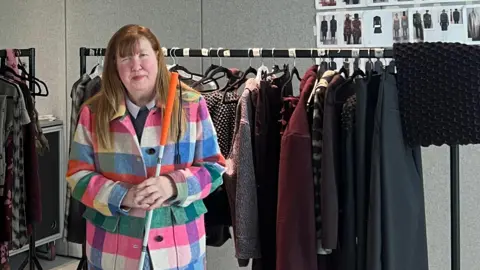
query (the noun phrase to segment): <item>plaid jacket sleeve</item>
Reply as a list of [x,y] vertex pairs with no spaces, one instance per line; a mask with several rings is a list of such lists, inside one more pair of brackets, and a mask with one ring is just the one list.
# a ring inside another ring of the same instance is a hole
[[120,210],[121,202],[126,194],[128,189],[119,182],[116,182],[106,178],[101,174],[95,171],[94,155],[92,137],[92,128],[91,113],[89,107],[84,105],[79,114],[77,126],[71,146],[70,159],[69,157],[67,172],[67,181],[72,191],[72,197],[80,201],[87,207],[94,209],[102,214],[106,216],[113,216],[128,213],[121,209]]
[[222,175],[225,171],[225,160],[220,151],[216,132],[209,114],[204,98],[201,95],[195,117],[189,121],[196,121],[196,135],[194,160],[191,167],[174,171],[168,174],[175,183],[177,190],[177,196],[169,204],[185,207],[197,200],[200,200],[206,197],[223,183]]

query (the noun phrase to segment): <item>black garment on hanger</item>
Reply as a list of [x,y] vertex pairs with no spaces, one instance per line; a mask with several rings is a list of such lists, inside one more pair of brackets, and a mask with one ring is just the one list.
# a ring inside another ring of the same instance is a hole
[[257,191],[259,214],[259,220],[260,238],[262,258],[253,260],[255,267],[262,267],[256,269],[276,269],[276,234],[278,187],[278,182],[281,136],[281,131],[280,114],[283,104],[283,99],[280,94],[279,90],[283,88],[285,97],[293,95],[293,89],[290,77],[290,73],[286,72],[280,77],[276,78],[271,82],[265,81],[261,81],[256,103],[254,149],[255,175],[257,183]]
[[[479,87],[480,75],[476,67],[480,66],[480,47],[473,45],[465,45],[457,43],[395,43],[394,48],[394,56],[398,73],[397,80],[399,95],[399,106],[402,118],[403,131],[409,145],[417,145],[426,146],[433,145],[476,144],[480,143],[480,108],[478,104],[480,97]],[[461,65],[457,63],[470,63],[467,65]],[[432,69],[436,72],[425,72]]]
[[369,203],[369,210],[367,234],[367,264],[366,269],[371,270],[394,269],[405,269],[428,270],[428,259],[426,229],[424,196],[422,170],[421,153],[419,146],[409,147],[403,138],[400,112],[398,106],[397,83],[395,77],[387,72],[383,72],[381,81],[375,115],[371,162],[371,169],[370,182],[367,188],[370,192]]

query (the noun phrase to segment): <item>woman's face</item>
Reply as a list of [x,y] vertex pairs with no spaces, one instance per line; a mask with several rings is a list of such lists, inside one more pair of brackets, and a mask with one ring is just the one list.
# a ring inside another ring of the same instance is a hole
[[153,98],[156,79],[158,72],[158,62],[156,54],[152,47],[150,42],[145,38],[141,38],[137,43],[136,47],[132,56],[121,57],[117,56],[116,64],[119,76],[122,82],[126,88],[130,97],[132,98],[134,102],[148,98]]

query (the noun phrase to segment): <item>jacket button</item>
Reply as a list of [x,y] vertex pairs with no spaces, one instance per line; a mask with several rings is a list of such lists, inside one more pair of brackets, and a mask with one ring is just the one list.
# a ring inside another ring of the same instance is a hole
[[155,238],[155,241],[160,242],[164,241],[163,240],[163,237],[161,235],[157,235]]
[[150,148],[147,150],[147,154],[152,155],[155,153],[155,149],[154,148]]

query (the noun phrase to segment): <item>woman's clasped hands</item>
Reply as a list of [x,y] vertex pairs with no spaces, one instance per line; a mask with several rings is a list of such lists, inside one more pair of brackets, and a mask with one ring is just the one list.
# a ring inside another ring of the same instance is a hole
[[146,210],[152,210],[161,207],[164,203],[166,201],[176,196],[177,191],[173,180],[168,177],[164,176],[160,176],[158,177],[152,177],[147,179],[141,183],[137,185],[130,188],[127,193],[122,202],[122,206],[130,208],[138,208]]

